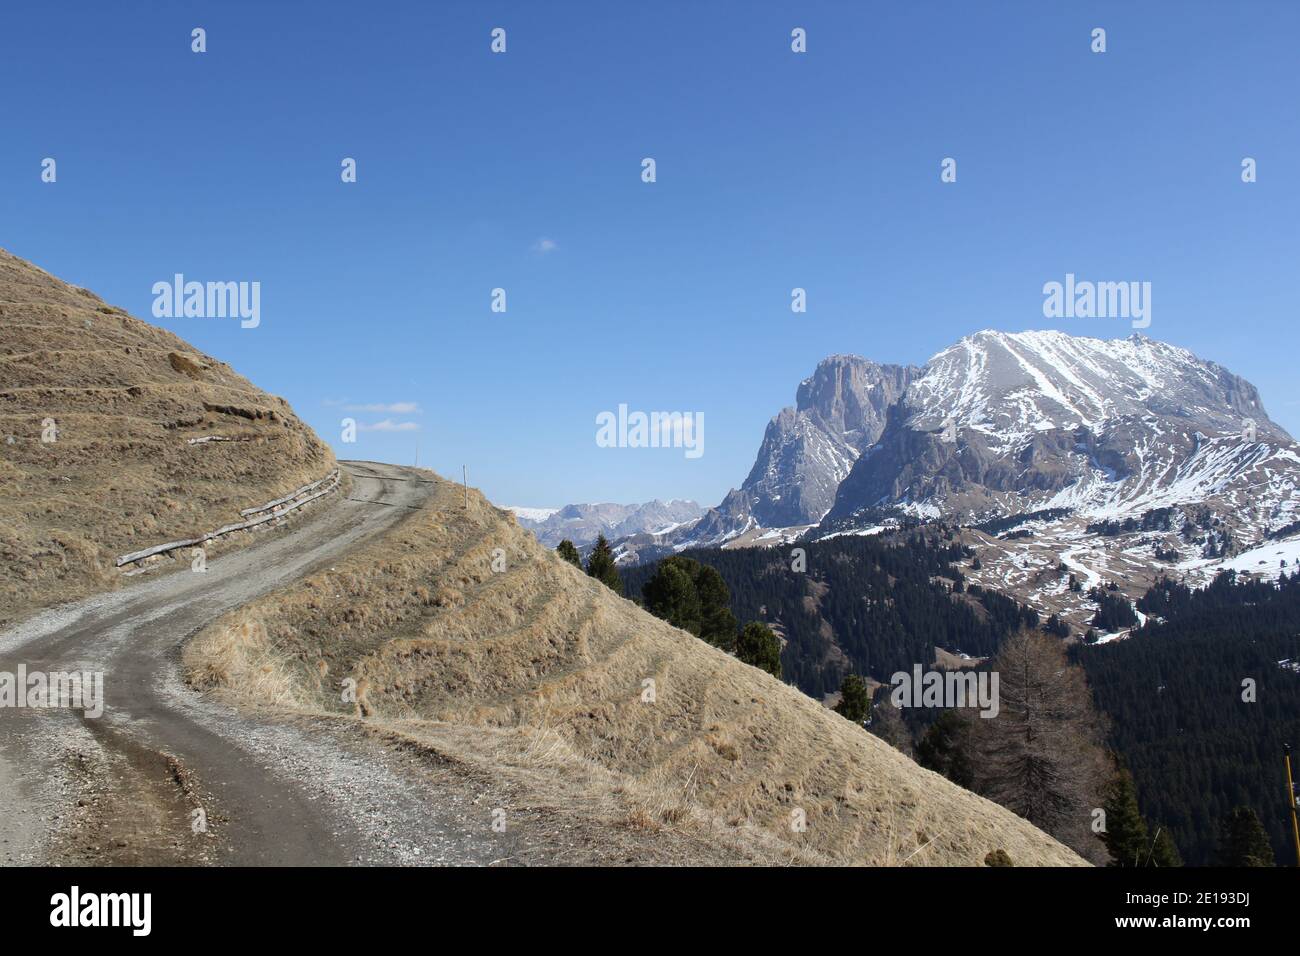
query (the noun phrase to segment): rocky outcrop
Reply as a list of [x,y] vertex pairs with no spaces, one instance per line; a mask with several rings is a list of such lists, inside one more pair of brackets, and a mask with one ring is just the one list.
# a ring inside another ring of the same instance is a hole
[[812,376],[799,385],[795,406],[785,409],[770,421],[754,465],[741,488],[757,521],[767,528],[816,523],[834,504],[836,490],[863,451],[875,443],[885,427],[888,413],[920,370],[909,366],[883,365],[852,355],[834,355],[820,362]]

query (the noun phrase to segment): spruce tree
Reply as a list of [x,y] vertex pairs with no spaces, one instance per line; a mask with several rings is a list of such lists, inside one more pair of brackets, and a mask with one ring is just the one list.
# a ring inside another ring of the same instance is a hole
[[1167,827],[1158,826],[1151,853],[1151,866],[1170,868],[1184,866],[1181,857]]
[[621,578],[618,573],[612,551],[607,540],[603,534],[598,536],[597,542],[588,558],[586,574],[599,580],[616,593],[621,595],[623,590]]
[[767,625],[757,621],[750,621],[741,632],[737,640],[736,655],[740,660],[766,671],[780,680],[781,675],[780,644],[775,634]]
[[1151,852],[1151,844],[1146,824],[1140,813],[1132,776],[1127,770],[1120,769],[1108,787],[1102,805],[1105,812],[1105,830],[1100,836],[1111,856],[1110,865],[1120,867],[1136,867],[1146,865]]
[[563,539],[557,547],[556,551],[560,557],[582,570],[582,562],[579,552],[571,540]]
[[642,588],[642,596],[646,610],[676,627],[686,630],[698,637],[701,631],[701,610],[699,596],[688,567],[680,559],[670,558],[660,562],[653,576]]
[[843,679],[840,686],[841,699],[834,709],[848,720],[864,726],[871,714],[871,697],[865,682],[860,675],[849,673]]
[[694,581],[700,604],[701,622],[700,637],[712,644],[732,653],[736,645],[737,621],[730,607],[730,593],[720,573],[714,568],[694,561],[696,567]]
[[1275,865],[1275,857],[1264,828],[1253,809],[1243,806],[1233,810],[1221,823],[1218,853],[1214,865],[1230,867],[1270,867]]
[[646,609],[657,616],[728,652],[734,652],[737,626],[735,617],[730,608],[730,596],[727,586],[716,569],[689,558],[676,555],[661,560],[650,580],[642,587],[642,595]]

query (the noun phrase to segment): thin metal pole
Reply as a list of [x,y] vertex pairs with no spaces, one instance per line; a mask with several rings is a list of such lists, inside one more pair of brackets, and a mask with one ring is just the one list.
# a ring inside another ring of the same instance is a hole
[[1297,859],[1297,866],[1300,867],[1300,826],[1297,822],[1297,795],[1295,790],[1291,764],[1291,750],[1289,744],[1284,746],[1284,757],[1286,769],[1288,805],[1292,826],[1294,843]]
[[463,465],[463,477],[464,499],[464,509],[468,511],[468,501],[467,478],[467,471],[466,466]]

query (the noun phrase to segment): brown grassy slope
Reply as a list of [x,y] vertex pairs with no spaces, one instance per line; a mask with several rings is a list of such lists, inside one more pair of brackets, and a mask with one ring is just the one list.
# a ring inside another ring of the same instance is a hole
[[[653,617],[564,562],[475,492],[463,511],[459,487],[443,483],[432,503],[341,563],[215,622],[186,648],[189,680],[249,704],[365,719],[413,738],[456,760],[523,782],[536,801],[625,825],[686,832],[760,862],[980,865],[991,850],[1004,849],[1017,865],[1082,863],[1075,854],[1010,812],[947,782],[797,691]],[[345,703],[339,690],[347,678],[356,682],[360,705]],[[494,550],[504,555],[505,571],[493,572]],[[647,678],[654,681],[655,701],[643,701]],[[790,826],[800,810],[807,820],[803,833]]]
[[[33,609],[115,586],[119,578],[113,559],[125,552],[209,531],[238,519],[239,509],[261,504],[320,477],[334,467],[334,454],[295,415],[284,400],[260,391],[226,365],[196,351],[172,333],[154,327],[0,249],[0,628]],[[217,435],[248,440],[188,445],[186,438]],[[44,420],[56,422],[57,442],[41,442]]]

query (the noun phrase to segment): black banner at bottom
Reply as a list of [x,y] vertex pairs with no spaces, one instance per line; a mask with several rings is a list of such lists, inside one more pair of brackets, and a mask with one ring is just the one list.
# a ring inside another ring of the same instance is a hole
[[[557,942],[623,923],[633,939],[681,920],[740,939],[768,932],[773,923],[806,928],[812,943],[840,933],[891,933],[890,939],[924,945],[927,934],[994,930],[1043,932],[1066,938],[1159,934],[1182,940],[1193,934],[1224,942],[1251,930],[1284,931],[1294,926],[1298,870],[1156,869],[622,869],[618,870],[324,869],[0,869],[0,905],[8,942],[49,934],[82,943],[113,939],[119,943],[289,941],[376,942],[375,932],[438,923],[447,931],[463,933],[546,932]],[[598,936],[617,946],[620,936]]]

